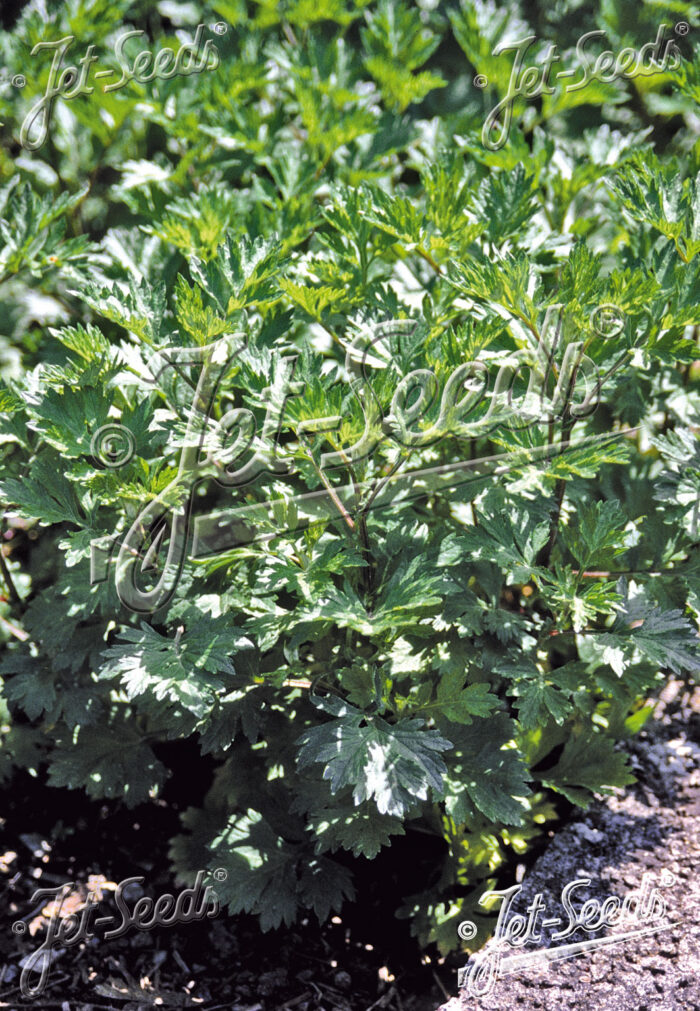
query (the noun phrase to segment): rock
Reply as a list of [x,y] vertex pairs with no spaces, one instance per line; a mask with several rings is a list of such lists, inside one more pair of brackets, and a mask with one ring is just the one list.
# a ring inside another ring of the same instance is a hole
[[352,985],[352,978],[346,971],[340,970],[334,974],[333,980],[334,986],[342,990],[348,990]]
[[287,984],[287,972],[283,967],[261,974],[258,979],[258,992],[264,996],[268,996]]
[[587,841],[594,844],[601,842],[605,839],[605,835],[598,830],[590,828],[586,823],[577,823],[571,827],[578,835]]

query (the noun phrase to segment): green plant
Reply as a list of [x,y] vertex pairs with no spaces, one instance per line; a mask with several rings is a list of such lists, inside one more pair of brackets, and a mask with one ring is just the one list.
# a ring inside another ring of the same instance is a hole
[[[3,206],[2,236],[15,294],[32,290],[25,269],[43,271],[45,246],[10,239],[48,226],[47,201],[62,185],[76,195],[53,207],[74,234],[49,254],[52,312],[27,335],[19,319],[4,320],[5,341],[23,363],[0,389],[4,512],[30,526],[36,538],[4,560],[1,771],[47,768],[49,783],[138,804],[156,796],[168,775],[161,744],[191,738],[217,765],[169,852],[179,874],[223,866],[229,875],[216,889],[231,911],[255,912],[269,929],[311,908],[322,920],[353,895],[352,872],[338,850],[371,860],[395,836],[416,828],[446,841],[446,855],[427,890],[396,898],[423,940],[454,948],[457,922],[511,856],[524,851],[556,813],[556,794],[575,804],[633,780],[616,742],[649,717],[644,702],[670,672],[688,677],[698,669],[697,352],[700,243],[698,144],[671,120],[694,109],[695,57],[674,77],[617,82],[626,117],[594,86],[586,106],[589,130],[580,135],[565,103],[549,102],[512,124],[507,144],[492,152],[478,140],[489,102],[469,83],[484,68],[499,98],[508,90],[509,70],[490,56],[504,29],[481,5],[449,11],[395,2],[257,4],[223,0],[202,7],[201,21],[226,20],[217,70],[64,101],[42,149],[13,163],[7,147],[0,168],[32,180]],[[13,70],[26,46],[70,32],[108,61],[114,39],[140,20],[141,4],[75,1],[45,25],[32,5],[0,46]],[[618,25],[623,3],[592,11],[620,47],[653,39],[659,10],[651,8],[630,40]],[[3,99],[2,121],[18,126],[46,85],[45,72],[28,98]],[[653,112],[671,132],[668,150],[657,154],[649,137]],[[218,544],[214,552],[193,552],[192,530]],[[121,444],[94,441],[105,427]],[[563,29],[561,49],[576,45]]]

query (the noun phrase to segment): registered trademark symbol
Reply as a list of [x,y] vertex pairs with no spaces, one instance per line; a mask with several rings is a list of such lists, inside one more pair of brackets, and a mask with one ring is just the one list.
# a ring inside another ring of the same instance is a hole
[[25,87],[26,83],[26,79],[24,75],[18,74],[14,75],[11,82],[14,87],[21,88]]
[[17,920],[12,925],[12,929],[15,934],[21,934],[25,933],[27,929],[27,925],[23,920]]
[[677,35],[683,36],[687,35],[690,29],[690,27],[688,23],[684,21],[679,21],[675,26],[675,31]]
[[457,928],[457,933],[462,940],[468,941],[476,937],[477,929],[475,925],[472,921],[462,921]]
[[223,22],[216,22],[212,27],[212,29],[215,34],[222,35],[226,33],[228,29],[227,24]]
[[213,876],[216,881],[222,882],[226,880],[228,875],[226,870],[223,868],[218,868],[213,872]]
[[488,79],[485,75],[477,74],[473,79],[473,84],[478,88],[482,89],[486,87],[488,83]]
[[598,335],[606,339],[619,335],[624,328],[626,316],[624,312],[617,306],[611,303],[605,303],[595,308],[591,314],[590,320],[593,328]]

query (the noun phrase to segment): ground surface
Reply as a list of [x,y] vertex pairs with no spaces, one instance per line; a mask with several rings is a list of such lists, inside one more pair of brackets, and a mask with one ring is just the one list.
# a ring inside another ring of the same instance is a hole
[[[516,898],[512,912],[523,912],[539,891],[547,909],[542,918],[561,914],[565,924],[569,917],[562,912],[561,891],[568,882],[584,877],[591,878],[591,887],[571,893],[571,903],[579,910],[585,897],[624,896],[639,886],[645,873],[666,901],[666,914],[657,923],[675,922],[677,926],[549,964],[547,968],[523,968],[500,978],[489,996],[477,997],[463,989],[461,996],[441,1005],[440,1011],[476,1009],[507,1011],[558,1011],[569,1008],[605,1011],[692,1011],[700,1008],[700,707],[697,693],[691,698],[676,683],[668,687],[659,709],[661,720],[628,745],[638,783],[595,804],[588,812],[569,821],[524,878],[522,891]],[[620,928],[607,928],[588,935],[579,928],[575,935],[553,942],[558,945],[611,934]],[[516,953],[552,946],[548,932],[543,932],[541,943],[520,947]]]
[[95,889],[100,904],[94,918],[116,912],[113,886],[128,877],[143,876],[143,887],[126,895],[131,910],[142,891],[154,898],[167,892],[178,892],[169,873],[163,842],[179,831],[178,812],[194,798],[187,796],[182,777],[173,796],[129,812],[117,805],[90,803],[80,791],[50,790],[28,776],[19,776],[4,794],[0,833],[0,1009],[53,1008],[63,1011],[134,1010],[181,1007],[231,1011],[432,1011],[444,993],[433,972],[436,967],[448,984],[457,977],[451,968],[421,964],[421,953],[405,921],[397,921],[386,897],[392,890],[393,865],[407,864],[413,844],[408,840],[404,859],[399,852],[386,861],[361,885],[365,898],[355,911],[321,929],[314,919],[295,928],[262,934],[254,917],[229,917],[223,911],[214,919],[146,931],[131,929],[122,937],[105,941],[103,926],[87,944],[56,948],[44,991],[33,999],[23,997],[19,986],[22,962],[43,943],[51,914],[47,899],[32,902],[33,891],[75,882],[62,908],[80,913],[89,887]]
[[[22,961],[42,944],[50,914],[45,901],[31,902],[34,890],[75,882],[64,908],[80,909],[90,886],[102,892],[97,915],[115,912],[113,883],[141,874],[145,893],[154,897],[174,889],[159,841],[177,833],[179,808],[193,801],[185,795],[179,804],[171,797],[132,812],[88,802],[81,793],[47,789],[34,779],[20,777],[5,800],[0,825],[0,1008],[54,1007],[66,1011],[184,1007],[218,1011],[431,1011],[457,989],[457,969],[464,958],[421,964],[421,953],[405,922],[395,920],[388,897],[397,892],[396,874],[416,875],[416,840],[404,840],[370,865],[357,908],[322,930],[313,922],[262,936],[253,918],[224,916],[180,926],[143,931],[133,929],[120,938],[107,941],[99,934],[86,944],[57,950],[43,993],[31,999],[22,997],[19,985]],[[597,1011],[686,1011],[700,1007],[700,703],[673,683],[659,707],[659,721],[627,746],[639,782],[562,823],[543,853],[526,872],[515,911],[522,911],[539,891],[550,910],[561,911],[560,890],[576,877],[590,877],[590,889],[576,896],[625,895],[640,884],[643,872],[674,877],[674,884],[663,888],[670,920],[681,922],[671,929],[550,965],[547,971],[523,969],[502,979],[489,998],[453,997],[441,1011],[588,1008],[593,1004]],[[506,888],[516,880],[513,867],[501,883]],[[421,854],[428,867],[431,854]]]

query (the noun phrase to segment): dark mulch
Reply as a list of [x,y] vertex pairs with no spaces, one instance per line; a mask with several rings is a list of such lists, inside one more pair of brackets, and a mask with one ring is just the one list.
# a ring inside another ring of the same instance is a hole
[[[94,918],[110,914],[121,920],[108,884],[141,874],[143,892],[152,897],[177,891],[165,857],[166,841],[181,829],[177,812],[193,800],[180,785],[178,803],[172,797],[127,812],[121,805],[92,803],[80,792],[50,789],[29,775],[17,775],[4,798],[4,815],[0,824],[0,1008],[57,1007],[65,1011],[117,1008],[127,1011],[158,1007],[199,1007],[209,1011],[366,1011],[430,1011],[444,996],[437,973],[447,982],[455,975],[435,961],[425,964],[407,923],[393,917],[401,874],[407,876],[403,894],[415,890],[417,840],[408,837],[390,852],[366,864],[365,877],[356,881],[360,901],[322,929],[313,917],[297,927],[262,933],[255,917],[229,916],[223,911],[214,919],[147,931],[130,930],[124,937],[106,940],[100,936],[110,925],[97,929],[95,939],[63,950],[52,965],[44,993],[34,998],[23,997],[19,987],[22,960],[42,944],[48,919],[41,913],[48,900],[31,903],[35,889],[76,883],[62,909],[78,906],[87,893],[86,883],[108,885]],[[131,909],[138,895],[138,884],[126,902]],[[428,868],[431,854],[421,854]]]

